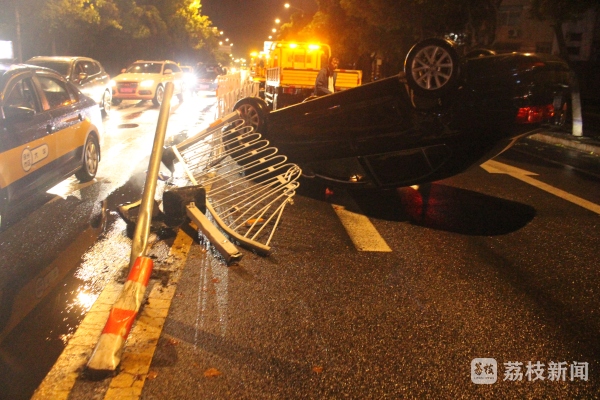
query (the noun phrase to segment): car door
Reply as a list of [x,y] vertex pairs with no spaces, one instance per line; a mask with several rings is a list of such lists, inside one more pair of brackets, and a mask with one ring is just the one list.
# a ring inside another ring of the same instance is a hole
[[54,178],[59,179],[72,172],[79,166],[81,148],[85,139],[81,132],[85,129],[83,122],[85,118],[84,111],[78,107],[78,101],[77,94],[68,89],[68,84],[53,74],[38,72],[35,78],[42,92],[43,101],[42,105],[51,115],[48,140],[55,149],[55,162],[57,167],[54,171]]
[[51,132],[50,122],[52,118],[50,112],[44,111],[33,78],[33,73],[31,71],[13,76],[6,86],[2,96],[4,100],[2,105],[4,117],[1,122],[0,133],[0,187],[4,190],[11,202],[25,196],[34,190],[43,186],[51,179],[55,148],[50,136]]

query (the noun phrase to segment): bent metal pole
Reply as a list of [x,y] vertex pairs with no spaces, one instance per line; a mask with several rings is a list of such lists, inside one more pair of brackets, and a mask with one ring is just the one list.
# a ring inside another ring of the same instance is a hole
[[155,137],[147,174],[144,190],[139,213],[138,220],[133,238],[132,248],[130,260],[130,268],[133,266],[137,258],[146,254],[147,244],[153,211],[154,199],[157,183],[158,173],[160,168],[162,153],[166,132],[170,109],[171,98],[174,90],[174,86],[172,82],[166,82],[164,97],[161,107],[156,129]]
[[164,98],[159,115],[152,152],[150,158],[148,170],[137,223],[133,239],[129,275],[118,298],[111,309],[108,319],[87,364],[88,372],[103,374],[115,371],[120,362],[125,342],[139,311],[142,301],[153,267],[153,262],[151,258],[145,257],[146,253],[158,175],[162,156],[162,152],[170,108],[170,102],[173,92],[173,85],[170,81],[165,88]]

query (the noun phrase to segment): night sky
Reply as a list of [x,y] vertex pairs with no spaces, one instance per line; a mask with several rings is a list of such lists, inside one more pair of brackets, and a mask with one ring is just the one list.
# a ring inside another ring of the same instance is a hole
[[297,10],[284,8],[284,4],[288,2],[294,7],[300,8],[310,15],[317,11],[317,5],[315,0],[201,0],[202,14],[208,16],[213,25],[224,32],[224,37],[229,38],[233,45],[232,52],[235,58],[242,57],[248,58],[250,52],[262,50],[263,43],[271,33],[271,29],[276,27],[275,18],[280,18],[283,23],[288,22],[291,14]]

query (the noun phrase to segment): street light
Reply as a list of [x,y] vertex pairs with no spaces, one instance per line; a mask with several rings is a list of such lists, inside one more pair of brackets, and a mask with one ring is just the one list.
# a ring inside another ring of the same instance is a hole
[[276,24],[278,24],[282,21],[278,18],[276,18],[275,21]]
[[301,12],[302,18],[304,15],[304,10],[301,9],[297,7],[293,6],[292,7],[289,3],[286,3],[285,2],[284,7],[288,9],[291,8],[295,9]]

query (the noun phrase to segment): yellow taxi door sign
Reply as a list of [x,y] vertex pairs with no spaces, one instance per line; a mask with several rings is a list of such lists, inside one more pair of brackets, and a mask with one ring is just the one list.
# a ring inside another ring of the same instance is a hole
[[21,164],[24,171],[28,172],[31,168],[35,164],[40,162],[48,157],[49,153],[49,149],[47,144],[42,144],[42,145],[32,149],[27,148],[23,149],[21,157]]

